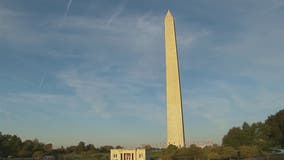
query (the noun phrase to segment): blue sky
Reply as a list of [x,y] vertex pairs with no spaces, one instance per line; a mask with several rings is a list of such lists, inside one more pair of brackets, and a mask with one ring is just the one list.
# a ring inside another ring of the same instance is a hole
[[37,138],[44,142],[51,142],[56,146],[76,145],[80,140],[97,145],[108,145],[138,146],[142,144],[150,144],[154,146],[161,146],[166,142],[165,67],[163,21],[167,9],[171,10],[175,18],[179,56],[184,114],[186,143],[211,140],[220,144],[223,136],[232,126],[240,126],[244,121],[251,122],[262,121],[284,107],[284,62],[284,20],[284,1],[280,0],[213,0],[180,0],[176,1],[152,0],[139,1],[135,0],[83,0],[1,0],[0,5],[0,130],[4,133],[16,134],[25,139]]

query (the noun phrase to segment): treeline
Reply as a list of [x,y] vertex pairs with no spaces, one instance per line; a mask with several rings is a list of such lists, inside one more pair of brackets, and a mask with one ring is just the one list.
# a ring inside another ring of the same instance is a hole
[[77,144],[79,145],[74,146],[70,146],[66,148],[62,147],[59,149],[61,153],[77,153],[88,152],[92,152],[96,153],[98,152],[102,153],[106,153],[110,152],[111,149],[115,148],[119,149],[117,148],[124,148],[121,146],[116,146],[116,147],[109,145],[102,146],[98,148],[96,148],[93,144],[89,144],[87,145],[83,142],[82,141]]
[[268,158],[268,157],[272,160],[272,156],[268,153],[260,150],[255,146],[240,146],[239,148],[235,148],[228,146],[218,146],[220,145],[207,146],[203,148],[201,148],[195,145],[191,145],[190,147],[178,149],[176,146],[170,145],[162,152],[162,154],[158,156],[160,157],[164,160],[213,160],[221,160],[242,159],[246,159],[244,158],[252,159],[258,157],[263,157]]
[[[221,146],[215,145],[203,148],[198,147],[195,145],[191,145],[190,147],[179,149],[176,146],[170,145],[165,149],[159,150],[156,149],[157,153],[154,157],[166,160],[174,159],[203,160],[215,160],[237,158],[248,158],[261,156],[262,157],[270,156],[271,149],[284,147],[284,110],[281,110],[275,114],[270,116],[263,122],[258,122],[250,124],[244,122],[241,127],[232,127],[223,138]],[[108,154],[111,148],[123,148],[120,146],[102,146],[97,148],[92,144],[85,144],[84,142],[80,142],[76,145],[67,147],[62,147],[54,150],[51,143],[45,144],[36,139],[23,141],[15,135],[3,134],[0,131],[0,157],[32,157],[35,159],[39,159],[46,155],[52,155],[61,159],[71,159],[75,156],[82,155],[91,159],[109,159]],[[151,148],[150,146],[146,146],[147,148]]]
[[123,148],[120,146],[115,146],[117,147],[109,146],[102,146],[98,148],[97,148],[92,144],[87,144],[87,145],[83,142],[79,142],[78,145],[53,149],[53,147],[51,143],[45,144],[41,142],[37,139],[32,140],[28,140],[22,141],[21,138],[15,135],[3,134],[0,131],[0,157],[16,157],[27,158],[32,157],[35,159],[39,159],[43,157],[45,155],[51,155],[56,156],[68,154],[91,153],[109,153],[110,149],[115,148]]
[[227,134],[223,137],[223,141],[222,142],[224,146],[230,146],[236,148],[237,148],[244,145],[249,146],[257,146],[259,149],[264,150],[268,150],[274,147],[281,148],[279,147],[284,147],[284,110],[281,110],[275,114],[270,116],[266,119],[264,123],[260,122],[257,122],[250,125],[248,123],[244,122],[242,126],[243,127],[234,127],[229,130]]
[[0,157],[6,157],[10,156],[19,157],[30,157],[34,154],[38,153],[39,152],[44,152],[48,153],[52,151],[52,144],[45,144],[38,141],[40,140],[36,139],[32,140],[28,140],[22,141],[20,137],[15,136],[17,135],[2,134],[0,131]]
[[170,145],[158,156],[165,160],[181,160],[185,159],[192,160],[209,160],[244,159],[253,159],[257,157],[261,157],[267,159],[284,159],[284,155],[276,154],[271,154],[273,151],[276,152],[280,150],[277,150],[284,147],[284,110],[281,110],[275,114],[268,117],[264,122],[260,122],[252,123],[251,125],[246,122],[245,121],[241,127],[235,127],[231,128],[228,132],[223,138],[221,146],[217,145],[209,146],[202,148],[195,145],[191,145],[190,147],[178,149],[176,146]]

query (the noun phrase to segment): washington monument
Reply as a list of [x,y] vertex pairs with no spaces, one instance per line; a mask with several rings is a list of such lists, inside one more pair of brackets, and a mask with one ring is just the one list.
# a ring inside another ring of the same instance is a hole
[[165,28],[165,41],[166,63],[166,87],[167,121],[167,145],[173,144],[180,148],[185,146],[184,136],[183,115],[182,104],[181,93],[179,73],[179,67],[177,51],[176,44],[176,39],[174,19],[170,11],[168,10],[164,20]]

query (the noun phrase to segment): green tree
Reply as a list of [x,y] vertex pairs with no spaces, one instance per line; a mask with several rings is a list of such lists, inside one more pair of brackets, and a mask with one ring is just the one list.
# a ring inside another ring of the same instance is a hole
[[254,123],[251,125],[247,124],[249,123],[244,122],[241,128],[239,127],[234,127],[228,131],[228,132],[223,138],[223,145],[226,146],[230,146],[235,148],[235,149],[243,145],[247,145],[248,146],[252,145],[256,145],[260,148],[267,150],[271,145],[270,141],[268,137],[269,133],[269,130],[266,125],[260,122]]
[[107,146],[101,146],[99,150],[101,152],[105,153],[109,153],[111,148],[112,150],[113,148],[113,146],[105,145]]
[[86,149],[87,151],[96,152],[97,150],[93,144],[88,144],[86,147]]
[[175,153],[172,157],[172,159],[178,160],[181,159],[188,159],[189,155],[189,153],[188,148],[178,148]]
[[22,143],[21,139],[15,135],[7,135],[9,134],[2,135],[2,133],[1,132],[0,142],[1,154],[0,152],[1,156],[5,157],[10,156],[17,156],[19,151],[20,151]]
[[227,146],[224,146],[220,147],[221,149],[219,153],[220,157],[222,157],[224,159],[229,159],[233,157],[236,157],[237,153],[237,152],[233,147]]
[[240,147],[238,146],[242,145],[243,133],[241,128],[237,127],[233,127],[233,128],[229,130],[227,134],[224,136],[222,141],[223,145],[227,146],[231,146],[235,148]]
[[32,152],[28,150],[21,149],[18,153],[18,157],[24,158],[29,157],[33,156],[32,155]]
[[260,155],[261,154],[257,146],[240,146],[239,149],[241,157],[246,158],[252,158]]
[[10,137],[9,142],[10,140],[9,144],[10,150],[10,155],[17,156],[18,153],[21,148],[20,148],[22,143],[21,139],[15,135],[14,135]]
[[2,152],[3,148],[2,143],[2,139],[3,135],[2,137],[2,132],[0,132],[0,157],[4,156],[3,155],[3,150]]
[[27,140],[23,142],[21,149],[19,152],[19,156],[22,157],[31,157],[33,152],[32,153],[33,146],[33,142],[31,140]]
[[257,146],[263,150],[268,150],[272,145],[271,141],[270,141],[268,136],[269,132],[269,130],[268,126],[261,122],[256,122],[258,123],[253,123],[251,126],[251,130],[253,131],[253,135],[252,140],[253,140],[251,144]]
[[44,152],[42,151],[38,151],[34,152],[32,156],[34,158],[32,159],[38,160],[42,159],[44,155]]
[[244,122],[242,126],[242,139],[239,141],[241,141],[241,145],[251,145],[253,144],[253,140],[255,135],[254,136],[254,132],[250,125],[246,122]]
[[66,148],[66,152],[69,153],[76,152],[77,148],[77,146],[70,146]]
[[203,153],[202,148],[199,147],[195,145],[191,145],[188,149],[188,156],[189,154],[188,158],[194,160],[202,159],[204,158],[204,154]]
[[53,149],[52,144],[50,142],[49,144],[45,144],[44,148],[45,152],[50,153]]
[[43,143],[39,142],[39,141],[36,137],[32,142],[33,146],[32,150],[33,152],[38,151],[44,151],[44,147],[45,145]]
[[77,146],[76,149],[77,154],[78,153],[86,151],[85,150],[85,143],[81,141],[80,141]]
[[266,127],[267,125],[268,130],[268,134],[269,139],[274,146],[279,146],[284,147],[284,109],[282,110],[281,110],[274,115],[269,116],[267,120],[265,122]]
[[169,145],[168,146],[163,152],[163,156],[161,157],[165,160],[169,160],[174,159],[172,158],[176,155],[178,148],[177,146],[171,144]]
[[222,158],[221,157],[217,152],[211,151],[207,153],[207,159],[210,160],[214,160]]

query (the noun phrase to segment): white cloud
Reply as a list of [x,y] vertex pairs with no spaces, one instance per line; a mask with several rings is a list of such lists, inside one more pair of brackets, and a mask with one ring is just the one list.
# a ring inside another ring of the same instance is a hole
[[74,70],[73,71],[65,72],[57,76],[70,87],[74,89],[75,93],[75,96],[79,98],[85,102],[90,108],[89,112],[93,112],[102,117],[109,118],[115,116],[131,116],[139,117],[143,119],[153,120],[161,117],[160,112],[151,112],[154,110],[161,111],[161,106],[157,106],[155,103],[147,102],[147,99],[143,100],[144,99],[143,92],[143,88],[138,85],[134,84],[128,82],[127,79],[132,79],[129,76],[121,79],[118,79],[122,77],[113,77],[109,78],[105,77],[99,77],[97,73],[95,72],[80,73],[80,71]]

